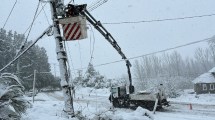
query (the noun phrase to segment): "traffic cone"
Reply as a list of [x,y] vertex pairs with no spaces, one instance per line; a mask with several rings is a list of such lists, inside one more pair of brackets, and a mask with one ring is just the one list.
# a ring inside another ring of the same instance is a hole
[[192,104],[190,102],[189,107],[191,111],[192,109]]

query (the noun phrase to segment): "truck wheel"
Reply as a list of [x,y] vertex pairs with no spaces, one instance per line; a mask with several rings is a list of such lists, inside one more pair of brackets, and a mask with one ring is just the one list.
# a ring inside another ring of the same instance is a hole
[[154,109],[155,102],[154,101],[150,101],[146,103],[146,108],[151,111]]
[[113,103],[112,103],[114,107],[119,107],[120,106],[119,103],[118,99],[113,99]]

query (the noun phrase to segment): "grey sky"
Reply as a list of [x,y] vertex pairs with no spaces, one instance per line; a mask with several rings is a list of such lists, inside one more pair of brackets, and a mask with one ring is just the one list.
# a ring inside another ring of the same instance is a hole
[[[215,16],[213,17],[208,17],[192,19],[172,21],[158,22],[149,23],[131,24],[109,25],[104,25],[115,38],[125,54],[129,57],[132,57],[172,47],[198,40],[204,39],[214,35],[215,27],[214,20],[215,22]],[[102,22],[109,22],[132,21],[147,20],[191,16],[215,13],[214,0],[108,0],[108,2],[91,12],[94,17]],[[38,1],[36,0],[19,0],[5,28],[8,30],[14,30],[20,33],[23,33],[31,23]],[[108,42],[94,29],[95,39],[95,47],[93,63],[96,65],[121,59],[120,55],[116,52]],[[75,68],[86,67],[90,59],[90,38],[79,41],[68,42],[68,45],[70,49],[70,54]],[[105,75],[110,78],[119,76],[119,77],[127,72],[124,62],[96,68],[100,73]],[[50,63],[57,63],[55,49],[55,42],[53,37],[46,37],[37,43],[46,48],[49,58]],[[43,12],[42,12],[34,24],[29,40],[36,38],[48,25]],[[0,9],[0,17],[1,15],[0,23],[3,27],[4,22],[12,7],[15,0],[1,0]],[[185,56],[192,56],[196,47],[200,46],[203,47],[207,46],[207,43],[201,43],[189,46],[177,50]],[[75,0],[76,3],[88,3],[90,4],[98,0]],[[49,5],[47,4],[45,9],[49,19],[50,24],[51,22]],[[79,43],[81,50],[81,59],[80,61],[79,48]],[[88,31],[88,36],[92,36],[92,32]],[[64,2],[68,4],[68,1]]]

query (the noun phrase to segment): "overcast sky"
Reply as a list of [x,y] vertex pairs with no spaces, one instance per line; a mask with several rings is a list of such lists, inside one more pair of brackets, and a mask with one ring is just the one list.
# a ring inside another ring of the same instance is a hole
[[[145,54],[176,46],[198,40],[208,38],[215,35],[215,16],[209,17],[181,20],[133,24],[126,24],[112,25],[114,24],[104,25],[107,29],[114,37],[128,58]],[[215,0],[108,0],[108,2],[91,12],[94,17],[102,22],[110,22],[133,21],[149,20],[180,17],[202,15],[215,13]],[[90,59],[90,48],[93,48],[90,44],[90,36],[92,36],[94,31],[95,37],[95,47],[93,63],[95,65],[110,62],[121,59],[121,57],[103,37],[93,28],[93,32],[88,29],[88,39],[79,41],[68,42],[70,58],[72,58],[72,63],[75,69],[87,66]],[[30,24],[37,6],[39,0],[18,0],[18,1],[10,18],[5,27],[6,30],[12,30],[23,34]],[[119,77],[127,72],[124,61],[123,62],[95,68],[102,74],[107,76],[108,78]],[[49,25],[45,17],[44,12],[42,12],[36,20],[29,37],[29,41],[34,39],[40,35]],[[37,44],[46,48],[50,63],[57,63],[55,48],[55,41],[53,37],[45,37],[37,43]],[[16,0],[1,0],[0,9],[0,24],[2,27],[4,23],[15,1]],[[207,47],[207,42],[197,44],[175,50],[180,52],[184,57],[189,56],[193,56],[194,50],[198,47]],[[75,0],[76,4],[87,3],[90,4],[98,0]],[[45,8],[46,13],[48,16],[49,23],[51,23],[50,11],[48,3]],[[64,2],[68,4],[68,1]]]

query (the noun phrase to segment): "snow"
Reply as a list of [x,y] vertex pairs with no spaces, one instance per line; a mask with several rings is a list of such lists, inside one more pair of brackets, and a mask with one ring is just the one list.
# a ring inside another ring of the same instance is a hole
[[4,87],[1,83],[0,86],[0,96],[3,95],[5,87],[5,85]]
[[215,72],[215,67],[213,68],[208,72],[212,72],[210,73]]
[[181,94],[182,95],[176,98],[170,98],[168,99],[170,102],[177,103],[190,104],[194,104],[209,105],[215,105],[215,94],[200,94],[198,95],[194,94],[194,93],[193,89],[188,89],[190,90],[183,90],[185,91]]
[[[136,110],[132,110],[123,108],[112,108],[112,106],[108,99],[110,93],[108,88],[101,89],[85,88],[76,88],[76,92],[74,100],[74,108],[76,113],[79,112],[88,119],[92,120],[96,120],[100,117],[104,118],[105,120],[109,119],[116,120],[214,120],[215,118],[215,110],[214,112],[215,106],[215,95],[197,95],[200,97],[197,99],[194,94],[188,94],[191,92],[185,91],[183,95],[177,98],[173,99],[168,99],[172,102],[176,102],[181,103],[185,102],[203,104],[212,106],[212,108],[207,108],[207,111],[202,111],[202,107],[198,109],[193,106],[193,110],[189,110],[188,106],[182,106],[179,104],[173,104],[165,111],[156,112],[154,115],[152,112],[140,107],[139,106]],[[63,95],[62,91],[58,91],[56,92],[40,93],[35,97],[35,101],[32,107],[27,110],[27,114],[22,117],[23,120],[42,120],[46,119],[57,120],[69,120],[62,111],[64,106]],[[30,100],[33,98],[25,97]],[[79,120],[75,118],[71,120]]]
[[58,116],[56,115],[58,115],[58,111],[61,111],[62,110],[62,106],[64,106],[63,102],[62,101],[56,102],[58,101],[38,101],[37,103],[36,101],[34,105],[33,103],[33,107],[27,111],[27,115],[26,116],[24,115],[23,119],[38,120],[50,119],[51,120],[60,120],[58,119],[65,120],[62,117]]
[[215,77],[211,74],[213,73],[207,72],[209,73],[205,73],[201,75],[195,79],[194,78],[193,83],[196,83],[194,84],[199,83],[215,83]]
[[2,73],[0,77],[3,78],[10,78],[15,81],[20,85],[22,85],[21,82],[18,77],[10,73]]
[[196,83],[194,84],[199,83],[215,83],[215,76],[211,73],[215,73],[215,67],[213,68],[210,70],[208,70],[210,71],[201,75],[192,81],[194,82],[192,83]]
[[[113,114],[115,114],[113,119],[118,120],[152,120],[154,119],[152,113],[151,115],[150,111],[147,110],[140,107],[138,107],[135,111],[131,111],[129,112],[125,110],[124,111],[120,110],[118,110],[118,111]],[[127,112],[124,112],[125,111]]]
[[204,116],[198,115],[183,114],[168,113],[168,114],[159,113],[155,116],[155,120],[214,120],[215,118],[215,117]]

